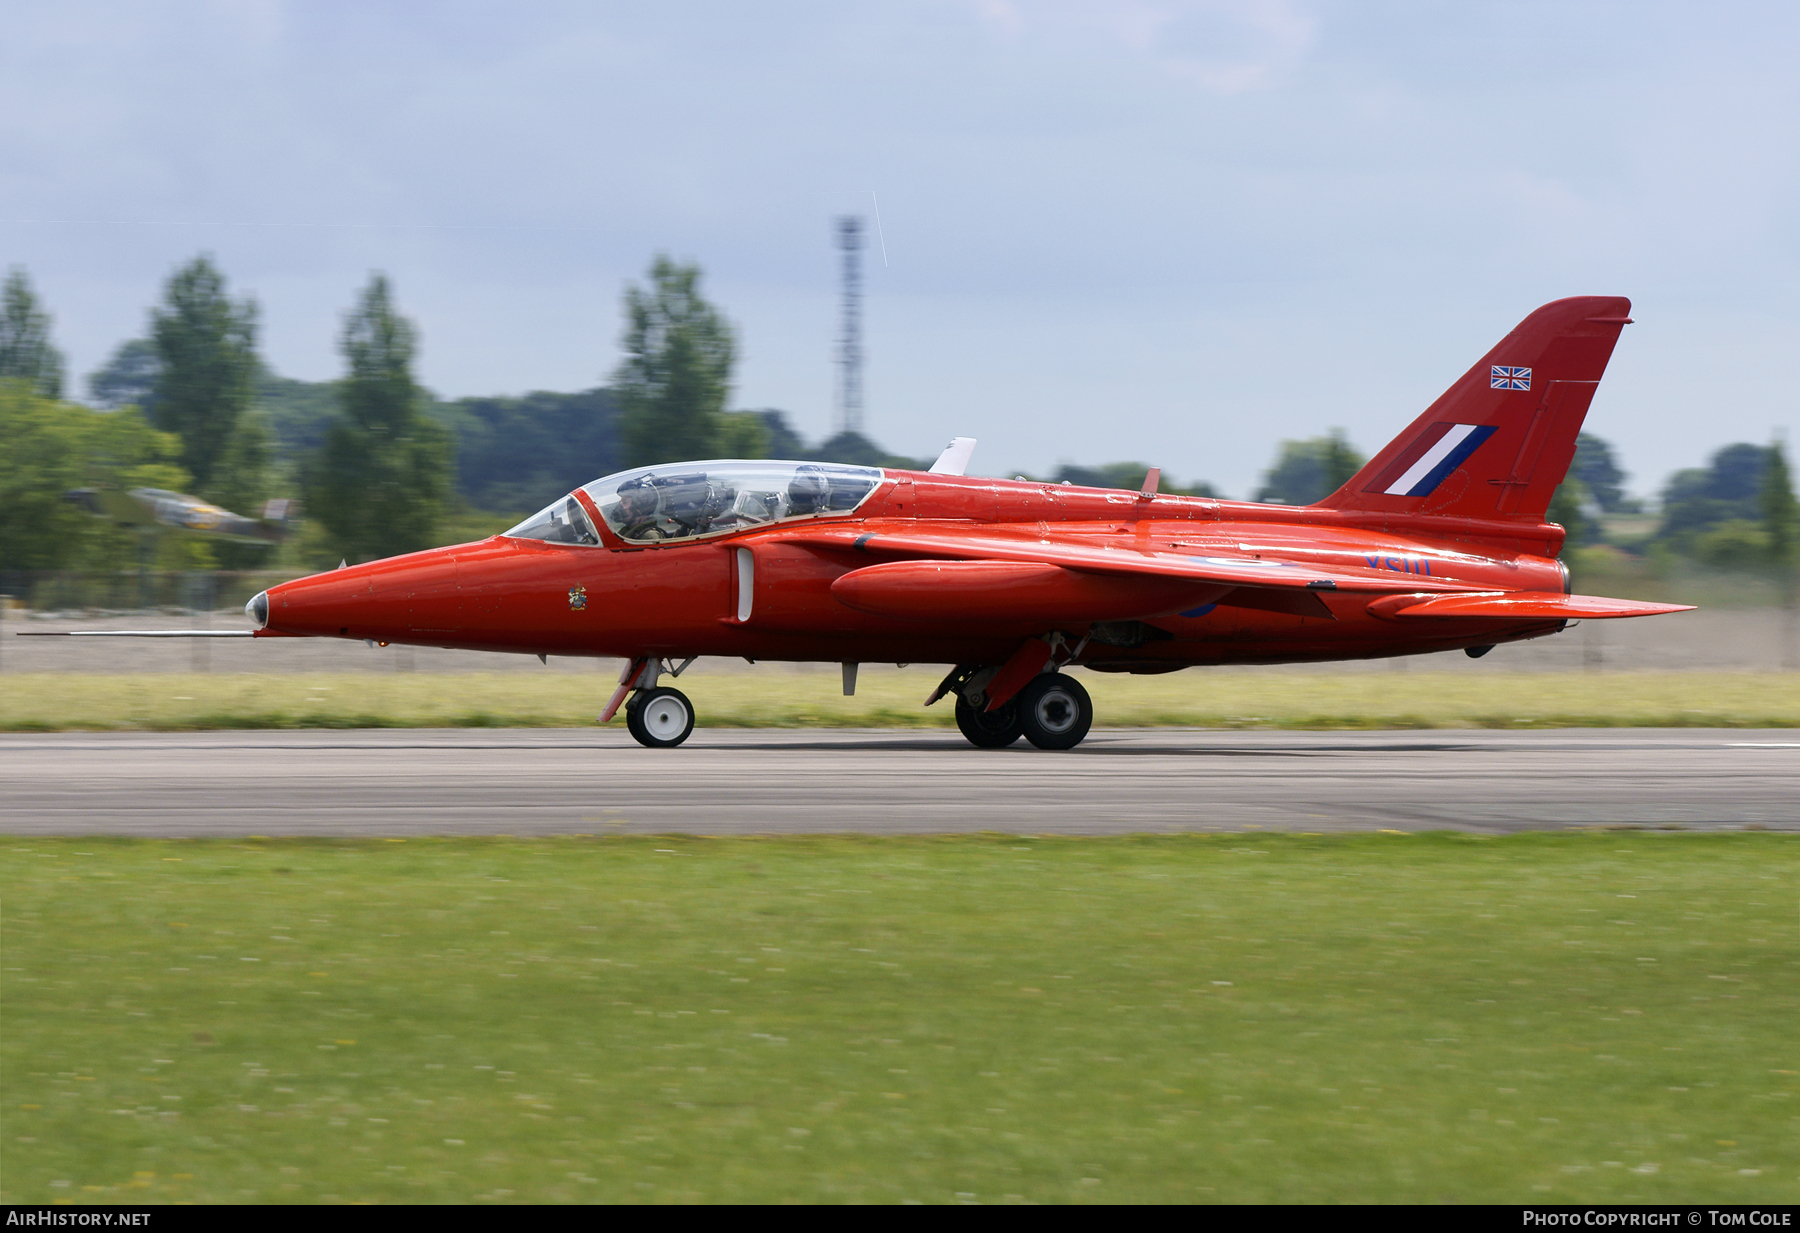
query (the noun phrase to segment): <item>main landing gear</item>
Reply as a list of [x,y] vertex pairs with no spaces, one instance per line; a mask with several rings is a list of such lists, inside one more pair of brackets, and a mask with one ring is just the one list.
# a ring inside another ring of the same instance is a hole
[[[959,729],[970,743],[981,748],[1005,748],[1023,737],[1038,749],[1067,751],[1080,743],[1090,731],[1094,712],[1090,696],[1078,680],[1058,672],[1045,672],[1031,679],[1011,700],[990,712],[985,689],[964,687],[956,689],[955,717]],[[969,682],[981,681],[980,672],[969,675]]]
[[991,712],[985,709],[985,696],[981,706],[972,705],[959,693],[955,703],[955,718],[958,728],[970,743],[981,748],[1001,748],[1009,746],[1018,740],[1024,731],[1016,699]]
[[1024,736],[1037,748],[1049,750],[1067,750],[1079,744],[1087,735],[1093,720],[1093,704],[1085,688],[1073,678],[1057,672],[1037,676],[1021,690],[1016,700]]

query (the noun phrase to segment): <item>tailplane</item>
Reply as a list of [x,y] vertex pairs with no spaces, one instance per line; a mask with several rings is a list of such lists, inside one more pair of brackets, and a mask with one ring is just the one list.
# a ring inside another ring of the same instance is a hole
[[1573,458],[1577,435],[1622,327],[1629,322],[1630,301],[1621,297],[1575,297],[1550,303],[1533,312],[1338,491],[1319,503],[1324,508],[1541,522]]

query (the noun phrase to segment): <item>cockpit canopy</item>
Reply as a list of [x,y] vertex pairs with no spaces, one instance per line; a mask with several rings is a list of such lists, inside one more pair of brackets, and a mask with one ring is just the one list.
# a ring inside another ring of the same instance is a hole
[[[720,460],[659,466],[622,472],[597,480],[583,488],[615,534],[629,542],[655,542],[722,533],[780,520],[850,513],[878,486],[883,474],[878,468],[807,462]],[[510,537],[585,544],[600,542],[574,495],[562,499],[506,533]]]
[[510,538],[539,540],[549,542],[598,546],[600,541],[579,501],[571,494],[556,501],[532,517],[503,533]]

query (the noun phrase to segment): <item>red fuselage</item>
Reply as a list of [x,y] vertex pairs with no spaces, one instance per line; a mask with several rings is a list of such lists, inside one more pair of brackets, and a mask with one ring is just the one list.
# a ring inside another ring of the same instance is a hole
[[[1392,614],[1394,593],[1443,591],[1565,593],[1567,573],[1556,559],[1565,532],[1556,524],[1255,504],[916,472],[889,471],[857,509],[657,544],[629,544],[608,530],[587,497],[577,493],[600,532],[598,545],[497,537],[339,569],[273,587],[261,636],[325,636],[473,650],[617,658],[729,656],[760,660],[978,664],[1003,662],[1024,640],[1058,632],[1088,642],[1078,662],[1099,670],[1153,672],[1209,663],[1269,664],[1419,654],[1543,636],[1564,627],[1558,618],[1398,620]],[[1183,577],[1105,578],[1029,563],[1031,546],[1049,540],[1080,548],[1258,562],[1264,557],[1323,572],[1392,575],[1384,602],[1368,591],[1324,591],[1300,596]],[[889,535],[1016,544],[1020,564],[954,560],[955,555],[883,548]]]

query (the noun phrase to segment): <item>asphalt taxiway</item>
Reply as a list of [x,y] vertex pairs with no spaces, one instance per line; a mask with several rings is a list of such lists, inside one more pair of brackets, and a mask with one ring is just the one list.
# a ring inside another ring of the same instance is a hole
[[1800,829],[1800,731],[1691,730],[1276,732],[1097,730],[1077,751],[1044,754],[1023,744],[1000,752],[971,749],[954,732],[701,729],[679,750],[642,750],[620,729],[8,734],[0,739],[0,833],[16,835],[267,836],[681,832],[694,834],[1007,832],[1085,834],[1263,829],[1297,831],[1460,829],[1487,833],[1600,826]]

